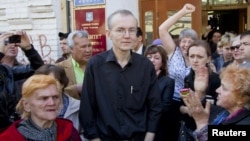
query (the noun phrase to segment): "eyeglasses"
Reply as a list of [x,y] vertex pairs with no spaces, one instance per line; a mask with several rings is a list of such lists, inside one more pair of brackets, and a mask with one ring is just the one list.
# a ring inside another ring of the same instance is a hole
[[117,36],[123,36],[128,32],[129,35],[131,36],[135,36],[137,32],[137,29],[135,28],[131,28],[127,30],[123,28],[120,28],[113,31],[115,32]]
[[236,48],[238,50],[241,45],[234,45],[236,46],[232,46],[230,47],[231,51],[234,51]]

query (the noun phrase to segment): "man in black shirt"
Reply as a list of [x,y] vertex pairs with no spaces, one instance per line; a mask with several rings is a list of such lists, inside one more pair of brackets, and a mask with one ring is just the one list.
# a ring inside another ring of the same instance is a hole
[[127,10],[118,10],[109,16],[108,21],[108,26],[107,37],[109,37],[112,42],[112,48],[105,52],[93,56],[89,61],[86,67],[80,106],[79,117],[80,123],[84,129],[84,137],[92,141],[115,141],[119,140],[140,141],[153,141],[158,122],[161,115],[161,99],[155,70],[153,64],[145,57],[136,53],[132,52],[133,45],[136,39],[137,25],[138,24],[137,20],[131,12]]

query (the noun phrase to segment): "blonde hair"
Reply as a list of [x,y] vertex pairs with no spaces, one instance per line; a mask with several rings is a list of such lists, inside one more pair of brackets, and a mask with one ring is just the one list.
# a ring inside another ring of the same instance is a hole
[[221,41],[220,42],[223,47],[226,46],[231,45],[234,40],[235,36],[235,35],[229,32],[225,32],[225,34],[221,37]]
[[225,78],[233,84],[233,88],[232,93],[234,94],[234,98],[239,102],[240,106],[244,107],[249,108],[250,104],[250,69],[245,67],[233,64],[230,65],[222,69],[220,76],[221,80],[223,78]]
[[223,46],[221,41],[220,40],[217,44],[218,49],[219,48],[222,48]]
[[61,93],[61,89],[60,84],[54,77],[49,75],[38,74],[30,77],[25,81],[22,87],[22,96],[18,103],[16,107],[17,112],[20,114],[23,119],[28,119],[26,118],[30,117],[30,113],[26,111],[25,110],[23,104],[23,100],[28,98],[32,96],[35,92],[36,90],[45,88],[49,86],[50,85],[56,85],[57,89],[60,95]]

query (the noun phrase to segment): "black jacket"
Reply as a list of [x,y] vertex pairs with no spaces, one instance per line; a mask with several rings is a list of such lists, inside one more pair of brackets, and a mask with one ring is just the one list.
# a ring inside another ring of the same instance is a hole
[[[216,90],[220,85],[220,79],[218,74],[213,72],[212,71],[209,75],[208,86],[206,90],[206,95],[210,95],[211,96],[216,100],[217,95]],[[192,68],[190,72],[185,78],[184,81],[185,88],[189,88],[193,90],[194,92],[194,82],[195,74]]]
[[[38,53],[34,48],[32,44],[32,48],[29,50],[24,50],[24,52],[30,63],[29,65],[15,66],[11,68],[10,67],[6,65],[0,64],[0,122],[0,131],[9,126],[17,117],[17,115],[15,111],[16,104],[17,104],[21,96],[21,85],[17,85],[16,82],[19,80],[24,80],[28,78],[30,76],[34,74],[35,70],[44,64],[43,60],[42,59]],[[0,60],[3,58],[4,54],[0,53]]]

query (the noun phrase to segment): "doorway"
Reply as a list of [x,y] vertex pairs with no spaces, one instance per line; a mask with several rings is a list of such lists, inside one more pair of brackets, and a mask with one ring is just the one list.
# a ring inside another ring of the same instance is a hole
[[232,32],[238,34],[246,30],[246,26],[247,22],[246,17],[246,13],[247,9],[234,9],[232,10],[222,10],[210,11],[208,15],[208,24],[214,27],[218,27],[216,28],[221,31],[224,35],[225,32]]
[[143,41],[145,45],[148,45],[152,43],[155,39],[159,38],[159,34],[158,27],[169,17],[182,8],[185,3],[189,3],[193,4],[196,8],[195,12],[189,15],[187,15],[181,20],[171,27],[169,31],[170,32],[175,35],[177,35],[180,33],[181,29],[189,27],[195,29],[193,30],[197,31],[198,35],[201,35],[201,24],[202,22],[201,17],[202,9],[201,4],[201,0],[191,0],[193,1],[187,0],[178,1],[173,2],[173,0],[140,0],[139,3],[140,22],[140,26],[142,30],[144,33]]

